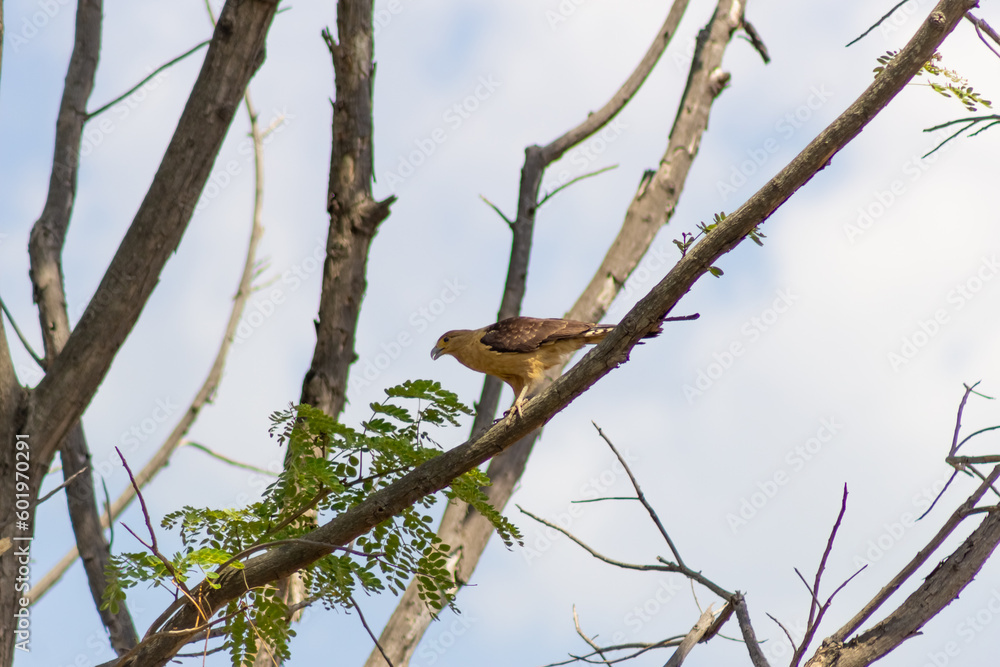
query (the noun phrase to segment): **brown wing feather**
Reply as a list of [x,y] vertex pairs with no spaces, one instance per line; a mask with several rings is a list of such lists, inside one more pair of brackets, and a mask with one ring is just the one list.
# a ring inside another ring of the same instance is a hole
[[515,317],[505,319],[487,327],[479,341],[495,352],[530,352],[536,350],[543,344],[555,341],[583,336],[593,329],[594,325],[587,323],[569,320],[522,317]]

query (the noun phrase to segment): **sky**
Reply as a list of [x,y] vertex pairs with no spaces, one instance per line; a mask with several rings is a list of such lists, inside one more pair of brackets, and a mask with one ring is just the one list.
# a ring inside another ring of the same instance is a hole
[[[524,548],[492,541],[457,606],[430,628],[411,665],[545,665],[586,649],[573,627],[574,604],[583,630],[600,642],[653,641],[687,632],[714,596],[674,575],[612,568],[518,512],[516,505],[560,523],[598,551],[626,562],[651,563],[669,551],[648,517],[634,502],[572,503],[596,495],[628,495],[632,489],[592,422],[622,450],[686,562],[725,588],[742,590],[771,664],[787,664],[788,643],[769,613],[799,638],[810,599],[794,568],[811,581],[848,486],[847,510],[820,589],[824,597],[865,564],[869,565],[835,599],[819,638],[841,627],[920,549],[977,484],[959,477],[926,519],[915,522],[951,474],[945,461],[965,383],[999,395],[1000,227],[989,192],[1000,170],[999,131],[957,140],[925,159],[944,136],[923,129],[967,115],[958,103],[914,83],[763,225],[764,246],[744,243],[718,261],[723,277],[703,276],[674,311],[701,314],[699,321],[674,323],[548,423],[505,513],[524,531]],[[525,146],[548,143],[604,104],[638,63],[666,14],[667,3],[639,0],[464,3],[453,0],[376,2],[375,195],[399,198],[374,240],[344,421],[357,424],[387,387],[412,378],[435,378],[471,405],[483,380],[448,357],[432,363],[428,350],[446,329],[480,327],[495,320],[509,256],[510,231],[480,195],[513,215]],[[288,3],[269,33],[266,62],[250,84],[262,123],[271,128],[265,152],[264,270],[241,324],[219,391],[189,434],[191,440],[251,465],[277,470],[284,454],[267,435],[268,414],[297,400],[315,341],[329,158],[333,67],[319,31],[335,24],[335,3]],[[719,212],[733,212],[865,90],[879,55],[902,47],[933,4],[911,0],[883,27],[846,49],[890,4],[751,2],[747,14],[774,58],[767,66],[744,38],[734,38],[724,58],[732,82],[717,100],[679,206],[606,318],[617,322],[680,256],[672,241]],[[247,244],[254,191],[246,115],[238,113],[189,230],[83,419],[95,466],[113,499],[129,484],[113,447],[140,468],[171,430],[204,379],[223,333]],[[687,75],[695,35],[715,5],[692,1],[674,40],[643,88],[604,134],[569,152],[543,179],[544,192],[591,170],[617,168],[564,189],[538,211],[523,314],[558,318],[574,303],[614,237],[644,171],[658,165]],[[45,201],[56,113],[72,41],[75,6],[67,0],[8,0],[0,99],[0,294],[34,347],[41,349],[27,272],[27,236]],[[76,205],[63,254],[70,318],[76,323],[145,194],[205,55],[201,50],[168,70],[86,127]],[[212,34],[203,2],[108,2],[92,110]],[[993,562],[926,630],[884,659],[883,665],[981,665],[995,659],[1000,618],[1000,564]],[[18,667],[92,665],[112,658],[79,563],[32,610],[32,651],[15,657]],[[238,506],[254,500],[268,480],[183,446],[144,493],[154,520],[181,506]],[[372,646],[355,615],[316,608],[296,628],[291,665],[362,665]],[[945,62],[988,99],[1000,98],[1000,64],[964,21],[941,49]],[[39,579],[73,544],[61,494],[40,506],[33,545],[33,579]],[[716,640],[691,652],[686,665],[750,664],[739,641]],[[164,591],[139,588],[128,601],[141,634],[171,600]],[[963,415],[962,434],[1000,423],[998,402],[972,396]],[[964,525],[889,605],[897,604],[976,524]],[[381,628],[396,600],[387,596],[359,600],[370,624]],[[39,373],[16,340],[12,345],[22,382],[34,386]],[[967,454],[998,453],[998,440],[987,434],[967,444]],[[140,548],[119,524],[113,533],[116,551]],[[467,424],[438,437],[447,448],[465,441]],[[143,520],[134,506],[119,521],[135,529]],[[666,662],[660,652],[632,662],[639,667]]]

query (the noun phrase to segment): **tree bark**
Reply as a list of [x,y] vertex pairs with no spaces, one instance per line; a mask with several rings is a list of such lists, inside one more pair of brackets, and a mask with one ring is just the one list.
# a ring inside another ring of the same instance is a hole
[[356,360],[355,336],[361,301],[367,286],[365,275],[370,244],[381,222],[386,219],[395,196],[379,202],[372,197],[373,172],[372,99],[374,73],[372,24],[373,0],[340,0],[337,7],[338,43],[325,33],[334,64],[336,96],[333,106],[333,136],[327,206],[330,218],[319,314],[316,324],[317,341],[312,362],[303,383],[301,399],[335,417],[343,411],[349,367]]
[[[47,362],[46,375],[25,401],[0,407],[0,413],[13,419],[2,426],[4,434],[25,434],[30,445],[30,476],[26,493],[33,500],[55,452],[77,422],[106,373],[116,353],[134,325],[168,258],[175,251],[213,164],[248,81],[262,62],[264,39],[278,4],[273,1],[233,1],[225,6],[201,72],[152,185],[96,293],[75,330],[69,335],[61,352]],[[0,664],[10,664],[13,654],[20,595],[24,593],[12,585],[0,587]],[[0,516],[14,516],[16,458],[15,443],[9,438],[0,449]],[[56,292],[46,289],[60,281],[58,262],[41,265],[37,276],[33,260],[33,282],[46,287],[37,297],[58,307],[48,309],[48,318],[63,309]],[[18,572],[18,555],[10,550],[0,557],[0,575],[6,581]],[[35,242],[50,249],[62,247],[59,236],[46,236]],[[52,178],[65,178],[64,155],[57,154]],[[81,7],[101,7],[95,0],[86,0]],[[58,235],[59,230],[40,229],[39,233]],[[12,526],[5,526],[3,537],[13,534]],[[34,519],[34,507],[30,508],[29,526]],[[18,536],[31,536],[29,531],[18,531]],[[54,204],[66,207],[65,197]],[[73,110],[82,114],[82,106]]]
[[[370,245],[380,225],[388,216],[394,196],[378,202],[373,198],[373,99],[374,59],[373,20],[374,0],[339,0],[337,6],[337,41],[325,30],[323,34],[332,57],[335,75],[335,99],[333,103],[332,142],[327,203],[330,217],[318,318],[315,323],[317,340],[311,365],[303,381],[300,402],[312,405],[337,418],[344,409],[349,368],[356,359],[355,338],[362,300],[367,287],[366,274]],[[282,598],[289,607],[301,601],[305,590],[295,575],[276,584]],[[275,660],[270,651],[259,650],[254,663],[260,667],[271,667]]]
[[[62,267],[62,252],[75,200],[83,126],[88,119],[86,109],[93,87],[101,46],[102,0],[82,0],[78,5],[74,48],[72,52],[56,126],[54,157],[47,197],[41,216],[33,227],[29,242],[30,274],[38,312],[47,368],[61,352],[70,334]],[[101,608],[103,591],[106,586],[105,570],[110,558],[110,550],[101,528],[92,475],[89,470],[90,454],[82,426],[78,420],[63,441],[60,450],[64,479],[68,480],[81,472],[66,488],[65,492],[71,523],[95,606],[108,632],[112,647],[121,655],[137,643],[138,638],[127,606],[121,605],[117,613]]]
[[807,662],[805,667],[863,667],[879,660],[907,640],[919,635],[924,625],[957,597],[972,580],[995,550],[1000,540],[1000,506],[994,506],[977,529],[971,533],[959,547],[936,567],[910,596],[885,619],[845,645],[833,637],[825,640],[812,659]]

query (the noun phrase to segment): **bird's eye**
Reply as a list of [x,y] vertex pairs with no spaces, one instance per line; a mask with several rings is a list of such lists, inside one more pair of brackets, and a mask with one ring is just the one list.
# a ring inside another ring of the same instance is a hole
[[442,338],[442,342],[445,343],[449,342],[449,338],[446,336]]

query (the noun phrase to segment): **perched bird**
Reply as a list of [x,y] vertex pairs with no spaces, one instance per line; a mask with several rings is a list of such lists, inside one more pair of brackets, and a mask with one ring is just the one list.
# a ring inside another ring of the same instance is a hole
[[[432,360],[448,353],[470,369],[497,377],[511,387],[516,397],[511,410],[518,415],[526,397],[533,395],[543,383],[546,370],[565,363],[574,353],[585,345],[599,343],[614,329],[616,325],[595,324],[563,319],[543,319],[528,317],[512,317],[476,330],[452,330],[440,337],[431,351]],[[643,338],[656,337],[663,330],[659,327]]]

